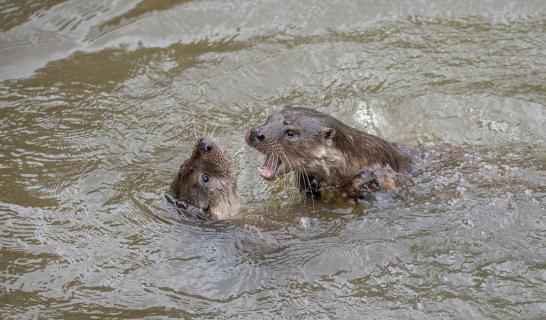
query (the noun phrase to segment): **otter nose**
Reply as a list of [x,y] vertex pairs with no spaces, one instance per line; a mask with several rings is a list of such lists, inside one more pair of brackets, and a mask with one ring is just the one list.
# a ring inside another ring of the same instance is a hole
[[213,148],[213,143],[211,139],[207,138],[203,138],[198,141],[198,144],[202,150],[202,151],[206,152],[210,152]]
[[260,129],[256,128],[252,128],[250,132],[250,136],[251,140],[258,141],[263,141],[265,138],[266,137],[262,134]]

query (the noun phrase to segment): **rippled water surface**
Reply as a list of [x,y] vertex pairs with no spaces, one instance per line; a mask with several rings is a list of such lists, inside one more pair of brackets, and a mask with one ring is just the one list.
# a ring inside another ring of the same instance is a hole
[[[90,317],[101,318],[287,318],[544,319],[546,312],[546,3],[542,1],[245,1],[219,0],[191,1],[143,0],[67,1],[0,1],[0,305],[1,318],[33,319]],[[264,158],[244,145],[243,132],[285,104],[304,104],[332,115],[351,125],[397,142],[462,149],[464,154],[442,160],[421,174],[420,192],[403,201],[353,206],[336,200],[306,201],[297,198],[289,180],[268,183],[256,173]],[[243,209],[241,221],[203,225],[180,217],[164,199],[164,192],[181,162],[189,156],[194,137],[207,127],[234,156]]]

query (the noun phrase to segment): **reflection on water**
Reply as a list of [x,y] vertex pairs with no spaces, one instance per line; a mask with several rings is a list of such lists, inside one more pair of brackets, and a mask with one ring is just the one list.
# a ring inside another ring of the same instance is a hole
[[[62,318],[85,315],[100,317],[260,317],[347,318],[540,318],[546,311],[546,134],[546,6],[540,1],[389,2],[337,1],[333,3],[260,1],[28,1],[6,1],[0,5],[0,187],[0,268],[2,276],[0,314],[8,318]],[[406,200],[379,206],[302,201],[285,182],[267,183],[255,173],[263,158],[244,145],[242,135],[246,127],[261,122],[282,104],[306,104],[333,115],[351,125],[394,141],[431,146],[447,145],[465,152],[436,163],[420,174],[420,193]],[[206,127],[215,127],[217,139],[236,155],[244,217],[242,221],[205,225],[188,222],[177,215],[162,196],[182,160],[190,154],[194,136]]]

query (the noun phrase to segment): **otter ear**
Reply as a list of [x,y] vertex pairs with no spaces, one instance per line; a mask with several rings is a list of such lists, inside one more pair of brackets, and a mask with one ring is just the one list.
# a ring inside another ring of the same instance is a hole
[[327,141],[332,141],[334,137],[336,132],[335,129],[331,128],[325,128],[321,130],[321,134],[322,134],[324,140]]

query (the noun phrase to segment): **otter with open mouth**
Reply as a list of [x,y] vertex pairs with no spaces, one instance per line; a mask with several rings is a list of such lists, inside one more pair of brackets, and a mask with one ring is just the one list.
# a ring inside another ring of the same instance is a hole
[[[314,195],[320,195],[319,190],[323,183],[339,186],[351,185],[350,189],[375,190],[383,188],[389,189],[392,183],[382,183],[381,178],[388,175],[365,175],[374,179],[362,179],[361,173],[370,169],[375,170],[383,168],[390,168],[395,174],[410,174],[412,167],[411,156],[398,146],[378,137],[350,127],[335,118],[315,110],[307,108],[286,106],[279,112],[270,116],[263,126],[248,130],[245,137],[246,143],[266,156],[263,167],[259,170],[262,177],[267,180],[274,180],[292,171],[304,177],[303,182],[302,188]],[[350,198],[352,194],[360,198],[359,192],[347,193]],[[387,179],[396,179],[396,175],[391,175]],[[354,184],[366,184],[370,186],[358,186]]]
[[209,137],[204,137],[197,140],[194,146],[192,154],[190,158],[184,161],[170,187],[170,191],[175,198],[180,207],[193,214],[197,211],[196,217],[214,220],[221,220],[235,218],[239,212],[240,204],[239,195],[237,191],[237,187],[236,178],[231,174],[229,156],[225,151]]

